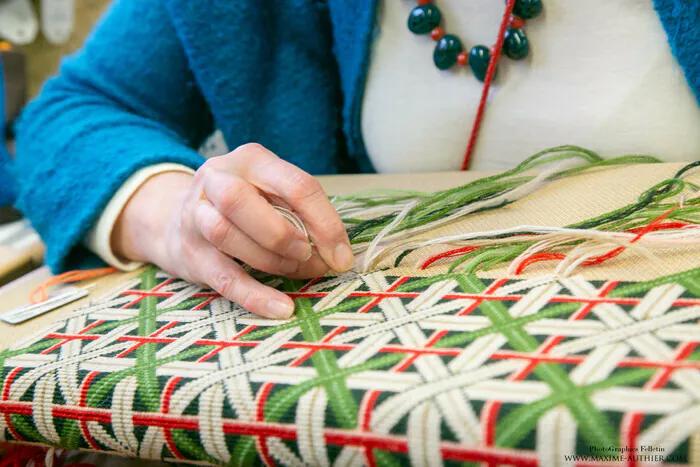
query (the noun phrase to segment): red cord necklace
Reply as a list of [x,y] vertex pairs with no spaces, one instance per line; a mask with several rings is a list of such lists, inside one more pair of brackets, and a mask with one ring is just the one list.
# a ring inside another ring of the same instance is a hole
[[460,170],[467,170],[474,150],[485,111],[489,90],[496,73],[498,62],[502,52],[511,59],[518,60],[525,58],[529,52],[529,42],[523,28],[525,20],[538,16],[542,10],[542,0],[507,0],[496,43],[491,49],[481,45],[473,46],[468,54],[464,49],[458,37],[451,34],[446,34],[440,24],[443,16],[431,0],[418,0],[418,6],[412,10],[408,20],[409,30],[416,34],[429,34],[437,42],[433,57],[434,64],[440,69],[445,70],[456,64],[470,67],[476,78],[483,82],[482,93],[462,165]]

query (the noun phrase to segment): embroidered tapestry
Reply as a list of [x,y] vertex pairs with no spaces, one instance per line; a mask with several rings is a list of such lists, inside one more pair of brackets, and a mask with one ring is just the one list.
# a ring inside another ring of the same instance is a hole
[[690,464],[695,433],[700,430],[700,354],[696,349],[700,336],[700,268],[646,282],[591,281],[579,276],[487,280],[465,272],[422,277],[393,275],[390,270],[303,282],[269,278],[271,284],[287,292],[296,302],[296,317],[283,322],[257,318],[210,291],[150,268],[111,294],[2,354],[4,370],[0,424],[4,440],[111,452],[154,459],[202,461],[209,464],[356,465],[583,465],[575,456],[597,456],[601,461],[584,465],[609,465],[614,456],[630,456],[631,465],[662,459],[666,463]]

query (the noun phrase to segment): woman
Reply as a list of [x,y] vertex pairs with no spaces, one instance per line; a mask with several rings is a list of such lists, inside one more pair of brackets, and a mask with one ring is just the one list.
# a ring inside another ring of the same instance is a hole
[[[695,160],[700,152],[700,5],[694,0],[587,0],[520,0],[506,3],[516,16],[504,15],[504,2],[489,0],[444,0],[412,2],[408,0],[208,0],[117,0],[82,51],[68,59],[23,116],[18,133],[18,168],[23,177],[18,203],[47,243],[47,261],[55,271],[87,265],[86,247],[111,264],[128,270],[147,260],[185,279],[207,285],[250,311],[268,317],[286,318],[294,311],[291,299],[252,280],[232,257],[266,272],[295,277],[310,277],[351,268],[353,259],[344,227],[311,173],[459,170],[476,119],[482,127],[470,154],[471,169],[505,169],[544,147],[567,143],[585,145],[605,155],[635,152],[651,153],[670,161]],[[484,118],[476,117],[490,56],[489,47],[473,47],[497,42],[499,27],[508,28],[501,59]],[[205,161],[195,150],[218,127],[234,152]],[[296,210],[308,228],[315,248],[273,209],[278,203]]]

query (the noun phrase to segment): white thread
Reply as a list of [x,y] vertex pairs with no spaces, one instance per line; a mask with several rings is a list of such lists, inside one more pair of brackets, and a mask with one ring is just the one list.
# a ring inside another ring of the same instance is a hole
[[573,241],[587,240],[616,247],[623,246],[632,251],[637,252],[651,258],[656,258],[644,249],[648,247],[691,246],[700,244],[700,227],[688,226],[682,229],[651,232],[631,243],[638,235],[633,233],[596,231],[592,229],[576,229],[559,227],[522,225],[510,228],[445,236],[424,240],[408,241],[389,246],[372,258],[373,264],[392,253],[434,245],[447,245],[462,246],[478,240],[479,245],[509,243],[514,242],[512,237],[496,239],[491,237],[511,234],[516,235],[522,233],[521,240],[531,240],[534,233],[541,242],[554,242],[554,244],[561,244]]
[[[365,257],[363,263],[362,272],[366,274],[375,256],[374,251],[382,240],[406,217],[417,203],[416,201],[415,201],[405,206],[396,216],[392,222],[380,231],[378,235],[374,238],[367,248],[365,253]],[[377,253],[381,255],[381,251]]]
[[279,212],[283,217],[295,227],[303,233],[308,239],[309,237],[307,230],[302,220],[292,211],[283,207],[274,205],[273,208]]

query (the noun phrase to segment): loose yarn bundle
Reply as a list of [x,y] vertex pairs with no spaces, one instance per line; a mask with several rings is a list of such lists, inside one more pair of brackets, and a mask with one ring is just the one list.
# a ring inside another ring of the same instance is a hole
[[[632,155],[605,160],[594,152],[575,146],[560,146],[535,154],[510,171],[474,181],[459,187],[433,193],[386,190],[333,198],[332,202],[345,224],[361,273],[373,270],[385,260],[395,256],[394,266],[400,265],[413,251],[427,246],[442,245],[457,247],[430,258],[422,264],[422,269],[446,259],[452,259],[450,270],[460,268],[471,272],[510,262],[509,274],[517,274],[536,262],[559,260],[556,274],[567,276],[577,267],[602,263],[628,250],[655,261],[654,249],[700,245],[700,187],[687,179],[700,165],[700,161],[687,165],[671,178],[660,183],[641,194],[636,202],[594,218],[564,227],[523,225],[497,231],[473,232],[438,237],[421,235],[460,220],[471,214],[504,207],[540,189],[553,181],[595,168],[628,164],[659,163],[658,159],[650,156]],[[545,168],[537,173],[531,173],[536,168]]]

